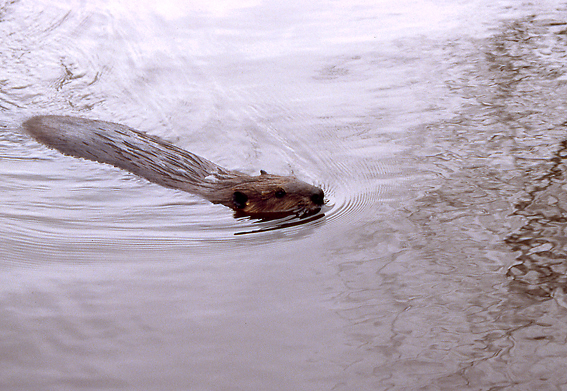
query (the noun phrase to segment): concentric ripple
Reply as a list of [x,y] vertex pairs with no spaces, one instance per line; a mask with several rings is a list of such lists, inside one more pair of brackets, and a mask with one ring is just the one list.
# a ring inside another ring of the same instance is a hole
[[[320,154],[317,158],[317,166],[324,175],[322,187],[325,191],[327,203],[326,220],[330,222],[337,222],[347,225],[353,224],[361,219],[366,219],[373,208],[391,200],[393,191],[408,179],[408,175],[397,168],[396,162],[391,153],[392,148],[377,141],[373,145],[362,148],[355,147],[350,149],[344,145],[340,145],[340,139],[323,148],[318,150]],[[341,151],[341,154],[331,153],[325,154],[320,151]]]
[[33,262],[29,254],[35,254],[35,259],[50,260],[115,258],[134,253],[150,256],[166,248],[170,251],[187,249],[208,251],[208,246],[247,246],[251,240],[257,243],[267,242],[277,237],[281,239],[307,235],[311,230],[325,222],[324,212],[305,218],[291,216],[283,219],[264,221],[247,218],[234,218],[232,210],[184,192],[166,189],[111,166],[64,156],[16,133],[5,132],[0,140],[1,175],[3,180],[0,186],[7,207],[0,212],[2,245],[4,259],[20,262]]

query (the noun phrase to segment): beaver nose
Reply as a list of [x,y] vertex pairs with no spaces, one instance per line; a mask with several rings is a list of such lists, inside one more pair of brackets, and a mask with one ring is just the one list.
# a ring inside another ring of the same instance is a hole
[[311,201],[316,205],[320,205],[319,206],[324,204],[324,193],[322,189],[316,188],[310,197]]

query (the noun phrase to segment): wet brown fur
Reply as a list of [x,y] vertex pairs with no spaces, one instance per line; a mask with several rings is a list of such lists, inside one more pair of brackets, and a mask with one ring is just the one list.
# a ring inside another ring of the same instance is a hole
[[58,150],[64,154],[110,164],[119,167],[163,186],[179,189],[199,195],[212,202],[222,204],[235,210],[239,214],[262,217],[276,216],[293,214],[308,215],[318,212],[324,203],[324,195],[321,189],[301,181],[293,176],[283,176],[268,174],[262,171],[259,176],[252,176],[223,168],[210,161],[178,147],[164,140],[117,123],[65,116],[36,116],[26,121],[23,125],[25,130],[41,143]]

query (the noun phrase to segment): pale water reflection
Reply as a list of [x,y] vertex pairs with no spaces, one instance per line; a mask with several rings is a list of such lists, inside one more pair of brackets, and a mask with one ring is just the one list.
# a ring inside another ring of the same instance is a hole
[[[5,390],[129,389],[134,390],[557,390],[567,384],[565,270],[565,121],[567,10],[560,2],[475,1],[291,2],[228,1],[214,2],[56,2],[0,1],[0,198],[4,207],[0,213],[0,389]],[[162,188],[111,167],[64,156],[41,146],[22,133],[20,125],[27,116],[47,113],[76,115],[119,122],[158,135],[230,169],[293,174],[324,189],[329,201],[325,215],[299,224],[285,220],[274,223],[234,218],[230,210],[181,192]]]

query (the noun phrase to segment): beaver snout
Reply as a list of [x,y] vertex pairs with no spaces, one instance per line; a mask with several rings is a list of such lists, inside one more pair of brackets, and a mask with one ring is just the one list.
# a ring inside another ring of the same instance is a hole
[[311,196],[310,195],[310,199],[315,205],[319,206],[322,206],[324,203],[324,194],[323,190],[319,188],[315,188]]

